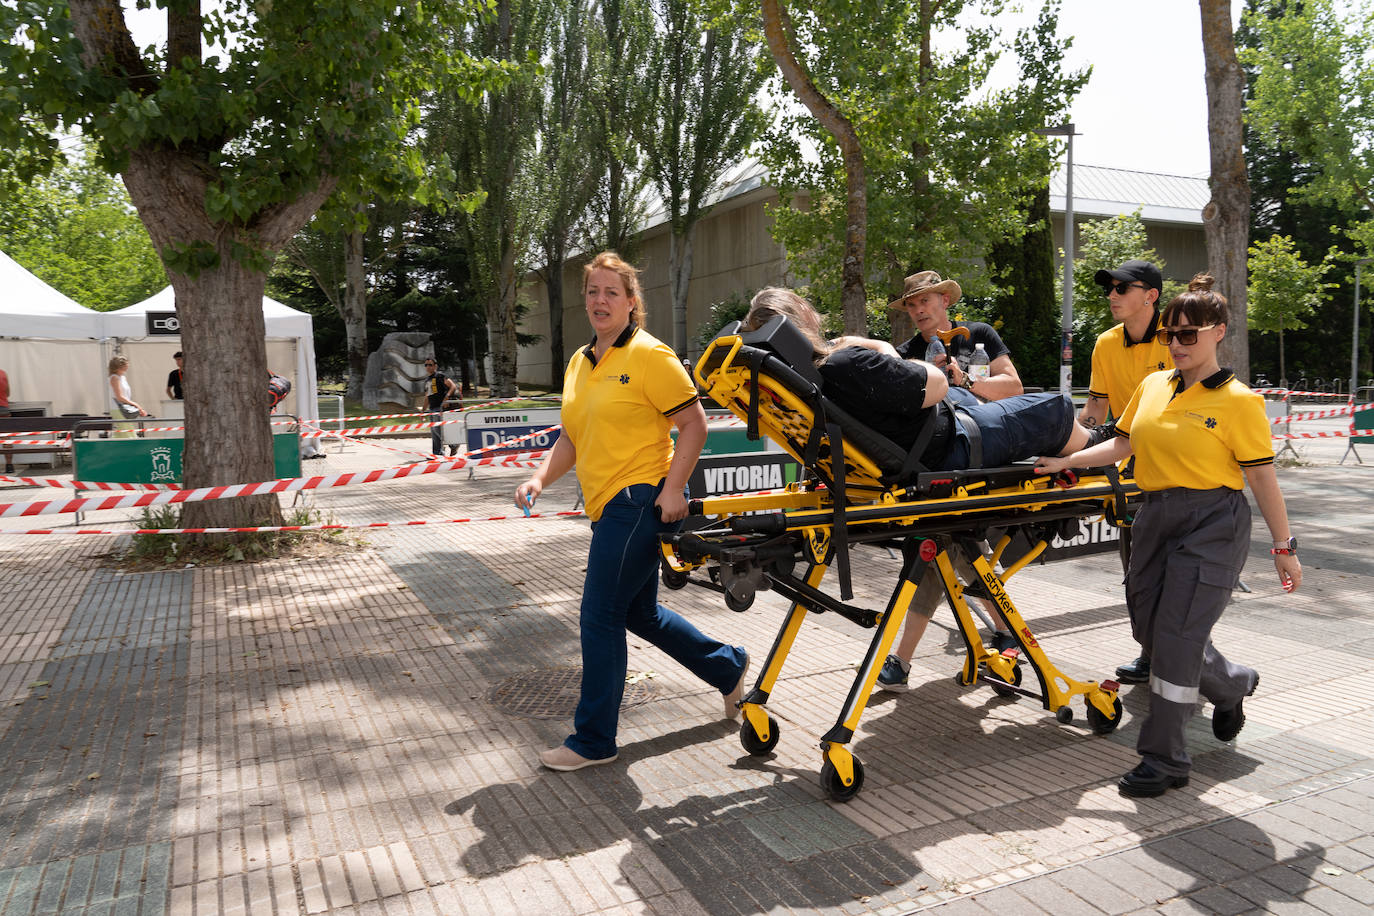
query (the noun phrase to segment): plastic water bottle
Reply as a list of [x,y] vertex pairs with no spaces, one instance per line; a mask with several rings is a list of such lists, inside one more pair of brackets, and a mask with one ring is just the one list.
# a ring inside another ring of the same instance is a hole
[[947,355],[946,350],[940,338],[936,335],[932,335],[925,353],[924,360],[929,363],[938,364],[938,359]]
[[967,370],[967,374],[971,383],[981,380],[986,380],[990,375],[989,359],[983,343],[977,343]]

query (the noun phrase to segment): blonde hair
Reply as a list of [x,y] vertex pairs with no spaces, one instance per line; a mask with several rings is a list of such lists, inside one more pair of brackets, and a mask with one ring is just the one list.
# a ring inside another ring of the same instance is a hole
[[115,356],[108,362],[108,373],[112,375],[116,373],[120,368],[129,366],[129,359],[124,356]]
[[584,266],[582,291],[584,295],[591,275],[595,270],[604,269],[612,271],[618,275],[629,299],[634,303],[630,318],[632,323],[639,328],[643,328],[646,321],[646,315],[641,288],[638,277],[639,271],[619,256],[616,252],[607,250],[598,254]]
[[778,315],[786,317],[803,332],[813,347],[813,360],[819,362],[829,355],[831,348],[821,334],[821,316],[807,301],[790,289],[774,287],[765,287],[755,294],[751,302],[749,311],[744,320],[745,327],[750,330],[756,330]]

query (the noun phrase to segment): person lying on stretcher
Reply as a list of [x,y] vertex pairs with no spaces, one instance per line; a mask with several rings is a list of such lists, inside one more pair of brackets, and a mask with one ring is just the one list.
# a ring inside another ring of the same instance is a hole
[[1071,398],[1057,393],[1025,394],[987,403],[960,402],[955,406],[945,403],[949,384],[943,372],[924,360],[902,359],[888,342],[845,336],[829,343],[822,338],[820,315],[800,296],[788,289],[769,287],[756,294],[743,324],[748,330],[756,330],[777,316],[784,316],[803,332],[812,345],[814,362],[822,379],[822,395],[900,447],[910,449],[927,423],[937,424],[920,459],[929,470],[957,470],[970,468],[973,448],[965,425],[973,423],[981,441],[981,467],[997,467],[1036,457],[1068,455],[1092,443],[1092,433],[1075,421]]

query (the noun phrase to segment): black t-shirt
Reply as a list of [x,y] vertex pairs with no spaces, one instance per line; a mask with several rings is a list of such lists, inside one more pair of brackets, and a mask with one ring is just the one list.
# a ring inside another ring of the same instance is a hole
[[[953,327],[967,327],[971,333],[969,339],[962,336],[955,337],[946,347],[947,354],[958,361],[960,368],[966,372],[977,344],[982,342],[990,363],[999,357],[1011,353],[993,326],[980,322],[952,321]],[[896,348],[905,359],[924,359],[928,342],[922,335],[918,334]]]
[[817,369],[822,377],[822,393],[846,412],[903,448],[910,449],[926,423],[938,423],[922,457],[926,464],[935,463],[947,450],[954,420],[951,412],[921,406],[925,397],[927,374],[923,366],[861,347],[846,347],[832,353]]
[[171,371],[169,374],[166,387],[172,389],[174,399],[183,399],[182,379],[183,375],[183,370],[178,368]]
[[426,380],[426,391],[429,409],[433,411],[441,410],[444,400],[448,397],[447,377],[441,372],[437,372]]

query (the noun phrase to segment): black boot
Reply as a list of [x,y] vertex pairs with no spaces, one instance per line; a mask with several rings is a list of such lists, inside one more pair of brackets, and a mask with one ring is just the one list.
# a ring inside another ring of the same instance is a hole
[[1115,672],[1118,681],[1122,683],[1131,684],[1145,683],[1149,681],[1151,668],[1150,658],[1144,654],[1134,660],[1117,668]]
[[1171,788],[1179,788],[1188,786],[1189,776],[1178,776],[1162,773],[1154,769],[1148,762],[1142,761],[1136,768],[1121,777],[1118,784],[1121,794],[1133,797],[1158,797]]

